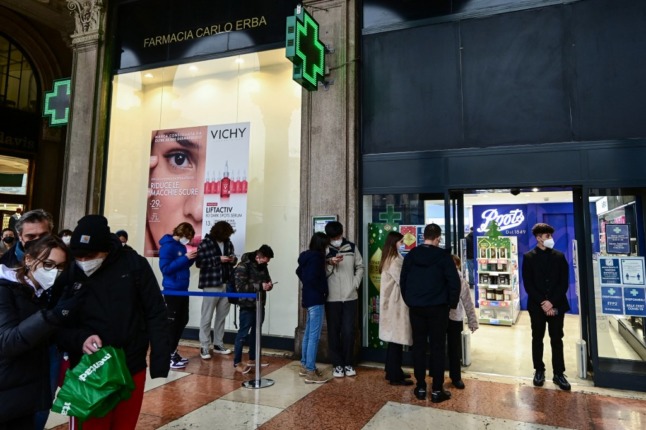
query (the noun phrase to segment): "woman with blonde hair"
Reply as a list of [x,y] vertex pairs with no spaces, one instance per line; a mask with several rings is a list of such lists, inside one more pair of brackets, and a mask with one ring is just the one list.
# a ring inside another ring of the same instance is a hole
[[410,325],[409,312],[407,305],[403,301],[399,282],[403,259],[400,250],[404,249],[403,236],[400,232],[391,231],[387,236],[383,249],[379,269],[381,274],[379,306],[380,310],[379,336],[381,340],[388,342],[385,364],[386,379],[390,381],[390,385],[413,385],[409,374],[405,374],[401,369],[403,350],[403,345],[412,345],[412,330]]

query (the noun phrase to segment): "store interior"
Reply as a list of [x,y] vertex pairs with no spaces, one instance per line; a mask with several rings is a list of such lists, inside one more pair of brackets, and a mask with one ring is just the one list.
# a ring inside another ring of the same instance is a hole
[[[468,373],[532,378],[534,372],[531,356],[531,336],[530,319],[526,310],[514,309],[515,290],[520,290],[520,273],[519,254],[526,252],[536,243],[522,245],[522,240],[527,241],[531,233],[509,225],[515,222],[508,219],[508,224],[503,227],[501,234],[511,237],[518,235],[506,249],[501,243],[486,251],[503,262],[502,256],[511,259],[509,267],[478,264],[479,255],[475,255],[475,265],[484,278],[476,272],[471,299],[477,302],[476,311],[481,327],[470,337],[470,365],[462,369]],[[466,235],[470,226],[477,230],[480,226],[479,220],[486,219],[487,209],[498,208],[501,214],[518,206],[527,209],[525,216],[531,217],[531,207],[539,207],[538,213],[548,212],[554,207],[560,212],[568,212],[567,207],[572,205],[572,192],[567,190],[548,191],[534,190],[480,190],[464,193]],[[599,352],[605,357],[639,361],[644,359],[620,331],[622,324],[630,323],[630,318],[605,315],[596,319],[599,326]],[[564,336],[564,353],[566,373],[574,383],[592,383],[588,373],[587,381],[579,377],[581,365],[577,365],[579,350],[577,344],[581,338],[581,323],[578,311],[579,306],[575,281],[571,279],[569,299],[572,311],[565,316]],[[438,204],[443,203],[433,201],[426,204],[427,222],[444,222],[437,215]],[[551,378],[551,353],[549,337],[546,333],[544,344],[544,360],[547,366],[547,373]],[[559,242],[557,237],[557,249],[571,246],[570,238]],[[573,234],[572,226],[556,230],[566,234]],[[504,297],[497,283],[506,284]],[[524,228],[530,231],[532,220],[528,219]],[[604,214],[600,211],[598,216],[601,223]],[[524,309],[527,297],[521,301]],[[591,198],[591,203],[602,198]],[[519,297],[523,295],[524,291],[518,291]],[[567,256],[568,249],[561,249]],[[481,255],[488,258],[492,255]]]

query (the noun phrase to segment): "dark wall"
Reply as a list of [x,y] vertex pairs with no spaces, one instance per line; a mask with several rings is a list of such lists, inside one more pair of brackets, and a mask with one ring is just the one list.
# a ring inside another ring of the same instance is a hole
[[362,142],[364,154],[562,142],[640,138],[646,136],[646,127],[641,101],[646,99],[646,31],[646,2],[638,0],[584,0],[577,2],[462,19],[459,13],[455,19],[403,30],[363,34]]

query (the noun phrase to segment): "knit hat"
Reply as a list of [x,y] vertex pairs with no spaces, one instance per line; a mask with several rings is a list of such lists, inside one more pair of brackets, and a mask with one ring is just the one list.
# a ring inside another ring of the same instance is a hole
[[107,219],[101,215],[86,215],[78,221],[77,225],[73,232],[70,243],[70,248],[75,255],[96,252],[108,252],[111,248],[111,235]]

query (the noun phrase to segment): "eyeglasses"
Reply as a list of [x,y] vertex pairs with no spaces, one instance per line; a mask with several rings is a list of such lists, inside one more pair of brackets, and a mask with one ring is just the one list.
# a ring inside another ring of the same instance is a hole
[[65,268],[66,264],[64,263],[58,264],[55,262],[51,260],[42,260],[40,261],[42,265],[42,266],[45,270],[50,271],[55,269],[59,271],[63,271]]

